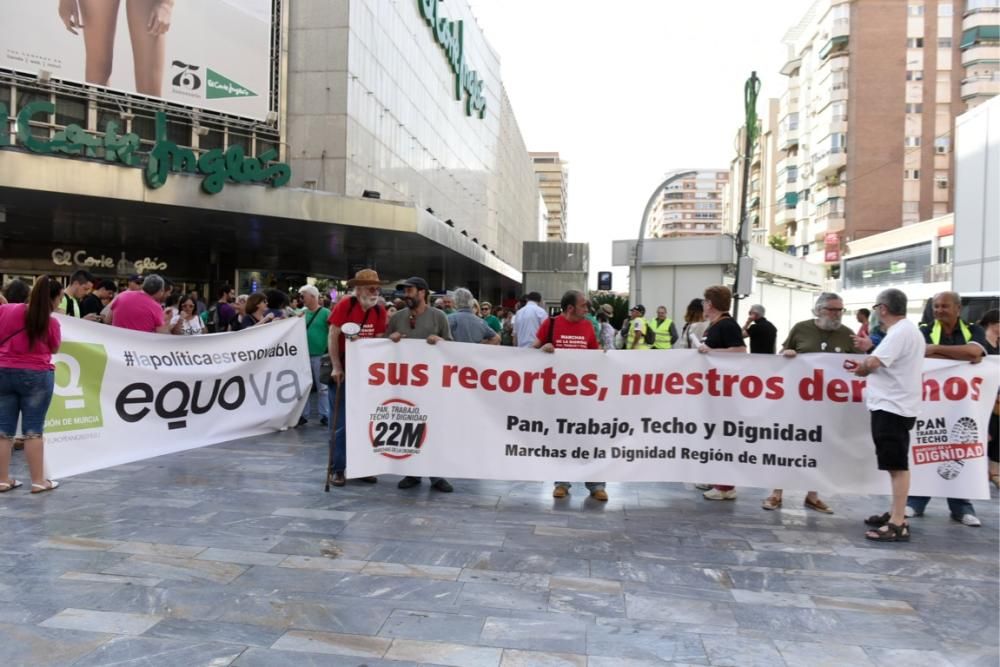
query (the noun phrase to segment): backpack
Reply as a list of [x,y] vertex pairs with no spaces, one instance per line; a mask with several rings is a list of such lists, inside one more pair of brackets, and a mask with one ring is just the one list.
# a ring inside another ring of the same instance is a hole
[[648,321],[644,322],[646,324],[644,336],[644,340],[645,344],[652,346],[656,340],[656,333]]
[[216,333],[220,331],[221,323],[219,317],[218,308],[217,304],[209,308],[206,326],[208,333]]
[[623,323],[621,328],[616,337],[616,343],[617,349],[627,349],[628,347],[630,324],[632,323],[627,318]]

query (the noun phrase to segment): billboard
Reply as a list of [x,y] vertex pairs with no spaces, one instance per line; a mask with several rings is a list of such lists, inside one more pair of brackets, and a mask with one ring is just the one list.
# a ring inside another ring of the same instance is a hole
[[54,2],[21,2],[15,11],[6,12],[0,24],[0,67],[33,74],[46,69],[53,79],[103,86],[118,91],[138,94],[186,105],[264,121],[269,110],[272,6],[271,0],[204,0],[170,3],[103,0],[99,3],[61,0]]

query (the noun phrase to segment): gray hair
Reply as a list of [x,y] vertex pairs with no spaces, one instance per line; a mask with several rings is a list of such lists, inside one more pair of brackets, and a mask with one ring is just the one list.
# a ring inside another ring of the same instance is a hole
[[940,297],[946,296],[950,297],[953,303],[960,306],[961,304],[961,298],[959,293],[955,291],[943,291],[938,293],[933,296],[933,300],[936,300]]
[[154,295],[165,289],[165,281],[159,274],[151,274],[144,277],[142,285],[142,290],[149,295]]
[[820,310],[826,306],[830,301],[843,299],[836,293],[830,292],[822,292],[817,298],[813,310],[813,314],[818,317]]
[[894,316],[905,316],[907,312],[907,297],[905,293],[898,289],[894,288],[888,288],[879,293],[876,302],[885,305],[889,313]]
[[765,314],[765,307],[760,304],[755,304],[750,307],[749,312],[758,314],[763,317]]
[[472,309],[474,298],[470,290],[463,288],[456,288],[452,296],[454,300],[456,309]]

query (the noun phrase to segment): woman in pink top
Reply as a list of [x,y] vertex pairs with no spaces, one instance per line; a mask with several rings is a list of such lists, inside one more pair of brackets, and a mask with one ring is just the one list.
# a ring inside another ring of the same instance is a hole
[[25,442],[24,448],[32,480],[32,493],[39,493],[55,489],[59,483],[44,478],[43,453],[43,426],[54,388],[54,367],[51,362],[51,355],[58,351],[61,341],[60,323],[51,315],[62,299],[63,288],[58,281],[42,275],[35,282],[27,304],[0,304],[0,494],[23,485],[9,476],[12,439],[17,427],[18,416],[21,416]]

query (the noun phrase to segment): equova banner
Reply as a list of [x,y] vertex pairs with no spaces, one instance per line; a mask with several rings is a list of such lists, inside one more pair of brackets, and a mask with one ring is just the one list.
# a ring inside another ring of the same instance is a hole
[[[865,383],[842,368],[848,354],[810,354],[791,359],[776,356],[686,351],[537,351],[443,342],[431,347],[422,341],[367,340],[349,344],[347,412],[349,474],[353,477],[386,473],[490,479],[708,482],[768,488],[813,489],[825,493],[890,494],[888,474],[878,470],[864,401]],[[992,357],[978,364],[925,360],[922,412],[911,435],[912,493],[920,495],[989,499],[986,452],[988,420],[997,393],[1000,358]]]
[[[45,70],[54,79],[101,86],[114,90],[168,100],[181,104],[265,121],[268,112],[272,66],[271,57],[272,0],[185,0],[177,3],[100,1],[87,3],[46,1],[0,4],[0,66],[35,75]],[[86,15],[86,7],[102,9]],[[144,10],[148,15],[130,15]]]
[[283,320],[235,333],[194,336],[175,336],[141,333],[58,315],[64,339],[58,353],[53,356],[56,386],[45,424],[47,474],[57,478],[231,440],[273,432],[296,423],[308,399],[312,383],[304,323],[300,318]]

